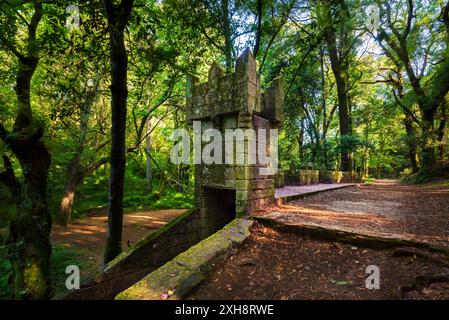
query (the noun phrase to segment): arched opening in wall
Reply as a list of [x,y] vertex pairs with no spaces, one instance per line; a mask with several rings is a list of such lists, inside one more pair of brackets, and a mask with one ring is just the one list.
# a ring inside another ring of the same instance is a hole
[[208,233],[213,233],[219,230],[234,219],[236,218],[236,191],[232,189],[208,188],[203,188],[202,215],[207,220],[207,225]]

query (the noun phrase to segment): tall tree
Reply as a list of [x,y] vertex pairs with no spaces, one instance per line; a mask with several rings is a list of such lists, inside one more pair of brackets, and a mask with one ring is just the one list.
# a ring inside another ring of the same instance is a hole
[[[421,118],[413,118],[420,128],[422,133],[421,143],[422,151],[422,169],[431,170],[435,165],[436,159],[435,148],[438,132],[435,128],[435,122],[438,109],[443,108],[446,96],[449,91],[449,61],[447,57],[449,53],[449,46],[440,44],[436,40],[440,22],[436,20],[429,22],[428,12],[424,13],[426,9],[423,5],[419,6],[420,11],[419,15],[414,0],[408,0],[404,10],[402,5],[398,7],[398,11],[405,10],[399,15],[393,13],[392,3],[388,2],[383,3],[381,7],[385,17],[383,23],[380,27],[376,39],[388,57],[400,68],[404,69],[412,91],[407,95],[408,101],[397,101],[407,108],[415,103],[419,108]],[[446,27],[446,40],[449,35],[447,25],[448,3],[441,10],[440,16]],[[422,53],[418,52],[419,47],[415,41],[420,41],[425,48]],[[426,20],[422,24],[416,20],[420,17]],[[445,122],[443,124],[438,130],[444,130]],[[434,51],[431,60],[429,57],[432,50]],[[426,76],[431,75],[430,79]]]
[[107,263],[114,259],[122,251],[123,203],[123,199],[126,159],[126,124],[127,102],[128,89],[127,88],[127,69],[128,59],[125,45],[124,32],[130,18],[132,10],[134,4],[134,0],[123,0],[118,4],[114,4],[114,0],[103,0],[107,20],[110,40],[111,82],[110,86],[112,99],[111,105],[112,113],[112,130],[110,166],[109,194],[108,217],[108,230],[106,247],[104,257],[104,262]]
[[70,222],[71,218],[73,204],[75,199],[75,193],[78,186],[86,176],[90,175],[101,166],[109,161],[109,157],[98,157],[99,151],[108,144],[103,142],[95,148],[97,158],[85,164],[82,161],[82,157],[88,144],[89,122],[91,118],[92,109],[94,105],[99,90],[100,74],[97,75],[91,84],[92,88],[90,88],[89,80],[86,81],[85,90],[80,98],[82,102],[80,108],[79,126],[78,128],[79,134],[76,140],[72,156],[67,166],[67,172],[64,184],[64,189],[60,207],[59,214],[56,221],[61,224],[66,228]]
[[[349,28],[350,24],[348,23],[350,20],[349,11],[344,0],[331,0],[323,2],[320,6],[319,11],[322,15],[319,23],[324,23],[323,35],[326,42],[329,57],[337,88],[338,102],[338,110],[340,129],[340,135],[342,140],[341,155],[341,169],[344,171],[352,171],[352,163],[350,151],[343,147],[345,137],[351,134],[348,88],[347,69],[347,58],[349,53],[348,46],[349,34],[351,31]],[[340,38],[337,42],[337,27],[339,27],[339,32]]]
[[0,123],[0,138],[8,146],[19,162],[23,176],[20,180],[15,176],[11,162],[7,156],[3,157],[6,171],[0,174],[0,180],[10,188],[11,194],[16,195],[17,213],[10,223],[8,244],[9,248],[9,258],[13,266],[14,284],[14,293],[16,298],[33,299],[39,299],[50,298],[52,294],[50,275],[51,246],[49,237],[52,225],[51,217],[48,209],[47,194],[47,182],[51,156],[42,140],[44,129],[42,125],[34,119],[31,104],[31,96],[30,92],[32,79],[39,62],[40,43],[37,33],[38,26],[43,16],[43,8],[41,0],[34,0],[16,5],[8,4],[13,15],[19,12],[32,12],[30,21],[26,21],[25,16],[20,15],[25,22],[27,31],[23,46],[18,45],[14,39],[14,35],[9,38],[7,32],[3,33],[3,27],[8,28],[8,26],[2,26],[2,35],[0,35],[0,44],[8,49],[18,59],[18,67],[15,86],[17,101],[17,111],[12,131],[8,132],[4,126]]

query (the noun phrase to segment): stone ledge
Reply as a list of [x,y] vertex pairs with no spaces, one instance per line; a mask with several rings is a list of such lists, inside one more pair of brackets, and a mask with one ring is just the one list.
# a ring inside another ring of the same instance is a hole
[[232,221],[222,229],[179,255],[126,290],[117,295],[115,299],[122,300],[161,300],[168,299],[175,300],[180,299],[205,279],[213,267],[213,263],[219,261],[233,246],[240,245],[250,234],[250,228],[253,223],[252,220],[237,218]]

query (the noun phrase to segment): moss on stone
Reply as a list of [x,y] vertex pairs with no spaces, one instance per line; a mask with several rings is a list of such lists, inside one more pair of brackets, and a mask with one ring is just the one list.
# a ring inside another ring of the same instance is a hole
[[162,234],[168,231],[174,227],[180,222],[196,212],[197,212],[198,208],[191,208],[181,215],[172,220],[154,232],[131,247],[130,251],[124,252],[119,255],[112,261],[108,264],[104,270],[105,271],[109,270],[123,260],[137,249],[145,246],[156,239]]
[[128,300],[147,299],[151,300],[166,299],[179,299],[189,292],[208,276],[207,275],[213,268],[212,264],[225,254],[233,245],[242,243],[250,234],[250,226],[254,223],[250,220],[237,218],[232,221],[221,230],[214,234],[182,253],[129,288],[116,296],[116,299],[123,300]]

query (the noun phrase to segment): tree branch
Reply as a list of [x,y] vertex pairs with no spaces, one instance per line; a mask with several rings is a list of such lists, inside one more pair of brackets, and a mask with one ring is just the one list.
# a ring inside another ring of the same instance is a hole
[[413,10],[414,12],[414,9],[413,0],[408,0],[407,3],[408,9],[407,22],[406,27],[402,36],[402,41],[405,41],[409,34],[411,29],[412,21],[414,17]]
[[393,94],[396,102],[413,120],[416,124],[420,125],[420,122],[414,113],[407,107],[403,104],[397,96],[397,95],[394,89],[392,89]]
[[2,44],[13,54],[20,60],[24,59],[24,55],[19,52],[16,47],[12,44],[4,37],[3,33],[0,33],[0,43],[4,43]]
[[449,37],[449,0],[448,2],[444,7],[442,10],[440,17],[443,23],[445,24],[448,35]]
[[254,47],[253,52],[254,57],[256,57],[259,51],[260,42],[262,31],[262,25],[263,5],[263,0],[257,0],[257,25],[256,38]]

